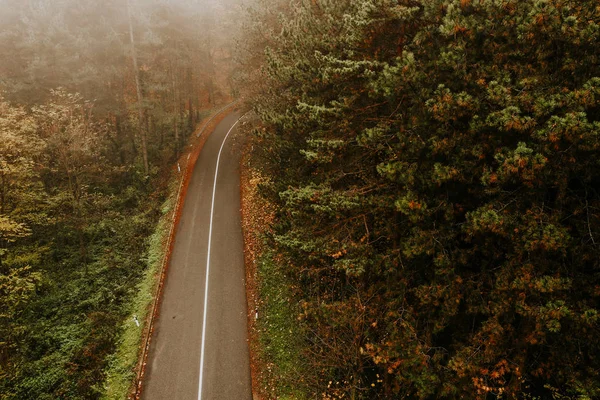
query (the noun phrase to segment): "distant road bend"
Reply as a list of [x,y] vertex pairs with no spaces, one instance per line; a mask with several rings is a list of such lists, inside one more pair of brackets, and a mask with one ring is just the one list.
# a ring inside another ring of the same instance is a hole
[[252,400],[251,381],[247,334],[245,282],[243,244],[240,215],[239,156],[233,149],[233,136],[240,117],[234,113],[229,115],[218,125],[205,144],[192,174],[176,236],[170,265],[164,288],[162,302],[151,345],[142,394],[143,400]]

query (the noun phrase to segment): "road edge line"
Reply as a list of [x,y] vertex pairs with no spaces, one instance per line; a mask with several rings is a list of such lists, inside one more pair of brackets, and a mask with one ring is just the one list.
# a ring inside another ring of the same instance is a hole
[[240,116],[231,127],[222,142],[220,148],[217,159],[213,187],[209,228],[209,232],[207,252],[206,272],[205,277],[205,289],[203,317],[202,331],[200,369],[199,380],[198,400],[202,399],[205,348],[206,330],[208,298],[210,263],[212,236],[214,213],[214,207],[216,195],[217,182],[220,162],[222,151],[228,138],[233,130],[244,116]]
[[[149,320],[147,320],[144,330],[144,338],[142,341],[141,351],[136,368],[136,372],[133,390],[130,391],[129,400],[140,400],[142,392],[143,384],[155,321],[158,315],[159,307],[166,274],[170,260],[170,249],[174,242],[175,238],[175,230],[179,221],[178,215],[183,207],[182,194],[185,190],[184,183],[190,179],[186,179],[186,174],[193,174],[193,168],[190,172],[190,161],[195,165],[197,157],[191,157],[193,160],[190,159],[191,152],[187,159],[186,167],[180,171],[181,175],[179,187],[173,214],[173,218],[166,245],[165,246],[166,251],[161,266],[159,273],[160,278],[157,283],[153,302]],[[196,137],[198,138],[215,118],[231,107],[238,103],[239,99],[228,104],[215,112],[213,116],[206,122],[203,125]],[[201,142],[200,149],[197,153],[201,152],[204,143]]]

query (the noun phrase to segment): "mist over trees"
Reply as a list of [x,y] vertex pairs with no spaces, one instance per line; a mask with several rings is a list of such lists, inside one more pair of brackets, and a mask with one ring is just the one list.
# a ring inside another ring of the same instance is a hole
[[310,398],[390,399],[479,398],[598,398],[600,394],[600,323],[598,316],[600,305],[600,157],[600,8],[596,1],[384,0],[258,2],[245,50],[245,63],[263,65],[245,78],[254,110],[261,118],[254,155],[268,165],[263,193],[278,209],[269,243],[277,252],[276,260],[290,278],[299,304],[295,310],[304,336],[306,369],[291,385],[306,388]]
[[[164,144],[166,132],[195,121],[199,104],[205,101],[214,102],[216,97],[229,94],[216,92],[223,89],[217,81],[215,59],[224,57],[222,45],[226,39],[219,38],[223,32],[215,19],[225,9],[213,4],[194,1],[77,1],[31,1],[25,2],[5,0],[3,4],[1,46],[3,54],[9,54],[0,61],[1,83],[8,99],[20,104],[40,104],[50,96],[50,90],[60,88],[81,94],[85,99],[94,102],[95,116],[107,119],[120,134],[115,137],[117,147],[128,149],[131,156],[143,151],[143,134],[136,136],[133,142],[127,136],[133,123],[128,117],[133,108],[142,113],[135,124],[143,127],[152,142],[148,152],[159,152]],[[181,137],[175,133],[175,146],[181,145]]]
[[129,303],[148,264],[147,242],[161,213],[169,168],[181,152],[190,133],[205,111],[230,98],[229,69],[231,26],[219,24],[231,12],[230,3],[217,2],[150,0],[105,1],[79,0],[1,0],[0,5],[0,197],[0,399],[98,399],[103,392],[106,367],[117,343],[123,319],[129,315]]
[[[169,165],[176,160],[203,111],[241,92],[260,119],[253,153],[266,167],[262,193],[278,210],[267,242],[291,285],[306,366],[290,384],[318,398],[393,399],[600,398],[600,229],[600,45],[600,8],[594,0],[258,0],[245,2],[246,19],[241,20],[234,0],[0,0],[0,363],[0,399],[97,399],[104,394],[106,372],[138,285],[148,264],[148,239],[160,218]],[[243,24],[235,52],[232,38]]]

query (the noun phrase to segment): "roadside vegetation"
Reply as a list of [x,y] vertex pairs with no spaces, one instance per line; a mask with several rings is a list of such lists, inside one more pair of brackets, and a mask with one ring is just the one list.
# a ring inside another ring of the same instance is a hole
[[273,376],[287,379],[289,361],[304,359],[299,396],[281,381],[264,398],[395,399],[402,398],[535,399],[591,399],[600,397],[600,245],[600,60],[600,6],[592,0],[476,1],[299,0],[295,1],[258,1],[251,9],[240,57],[247,68],[240,76],[249,103],[258,117],[254,132],[262,151],[254,154],[269,179],[258,184],[259,193],[273,208],[262,256],[257,258],[261,300],[258,327],[264,330],[261,353],[276,370]]
[[257,323],[261,359],[266,363],[262,366],[267,370],[266,376],[271,380],[264,384],[267,389],[274,389],[280,399],[302,399],[307,398],[304,391],[306,386],[304,381],[307,364],[302,352],[303,346],[303,335],[297,322],[297,316],[300,311],[294,291],[294,283],[271,253],[265,253],[257,261],[257,273],[259,277],[259,296],[263,300],[258,310],[259,316]]
[[168,196],[160,210],[161,214],[154,232],[149,236],[146,263],[147,267],[136,288],[137,293],[129,304],[130,310],[126,310],[129,316],[123,322],[114,353],[109,357],[104,390],[101,398],[109,400],[120,400],[132,389],[132,384],[136,377],[136,365],[140,360],[140,347],[143,343],[144,335],[144,329],[147,324],[160,274],[164,259],[167,255],[168,250],[166,246],[174,218],[180,179],[171,179],[167,192]]
[[249,329],[253,386],[255,394],[264,399],[274,398],[285,399],[307,399],[306,370],[308,364],[304,357],[303,350],[305,348],[304,337],[297,319],[300,308],[297,300],[296,285],[269,247],[268,237],[272,234],[271,226],[274,218],[274,204],[261,194],[261,187],[269,185],[272,180],[266,173],[262,143],[256,138],[251,138],[245,149],[241,164],[243,229],[244,229],[249,315]]

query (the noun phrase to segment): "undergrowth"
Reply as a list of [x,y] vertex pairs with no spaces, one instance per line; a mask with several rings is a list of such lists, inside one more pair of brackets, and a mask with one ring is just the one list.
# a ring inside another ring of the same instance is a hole
[[269,252],[260,256],[258,261],[259,293],[262,304],[262,312],[257,321],[261,357],[271,377],[274,390],[278,399],[306,399],[307,395],[303,391],[303,383],[305,368],[303,356],[303,344],[301,330],[296,318],[298,310],[289,287],[293,285]]
[[179,185],[179,180],[173,180],[169,187],[169,194],[161,209],[162,215],[153,234],[149,237],[148,250],[146,260],[148,267],[142,279],[137,288],[135,297],[131,303],[130,317],[125,320],[122,325],[120,338],[116,351],[110,360],[107,375],[105,391],[102,397],[103,400],[122,400],[131,388],[135,375],[135,367],[139,359],[141,341],[145,320],[151,311],[152,304],[163,261],[167,250],[165,243],[167,242],[171,227],[173,216],[172,212],[176,204]]
[[243,219],[246,258],[249,285],[248,302],[250,307],[255,308],[254,318],[250,320],[252,362],[254,393],[260,399],[304,400],[310,398],[307,391],[305,381],[308,374],[307,364],[304,357],[306,345],[303,340],[302,328],[297,318],[300,311],[294,298],[294,282],[283,271],[281,263],[273,252],[269,250],[268,234],[274,219],[273,206],[260,188],[269,185],[270,180],[269,175],[262,172],[264,160],[260,154],[261,147],[256,137],[252,137],[242,160]]

